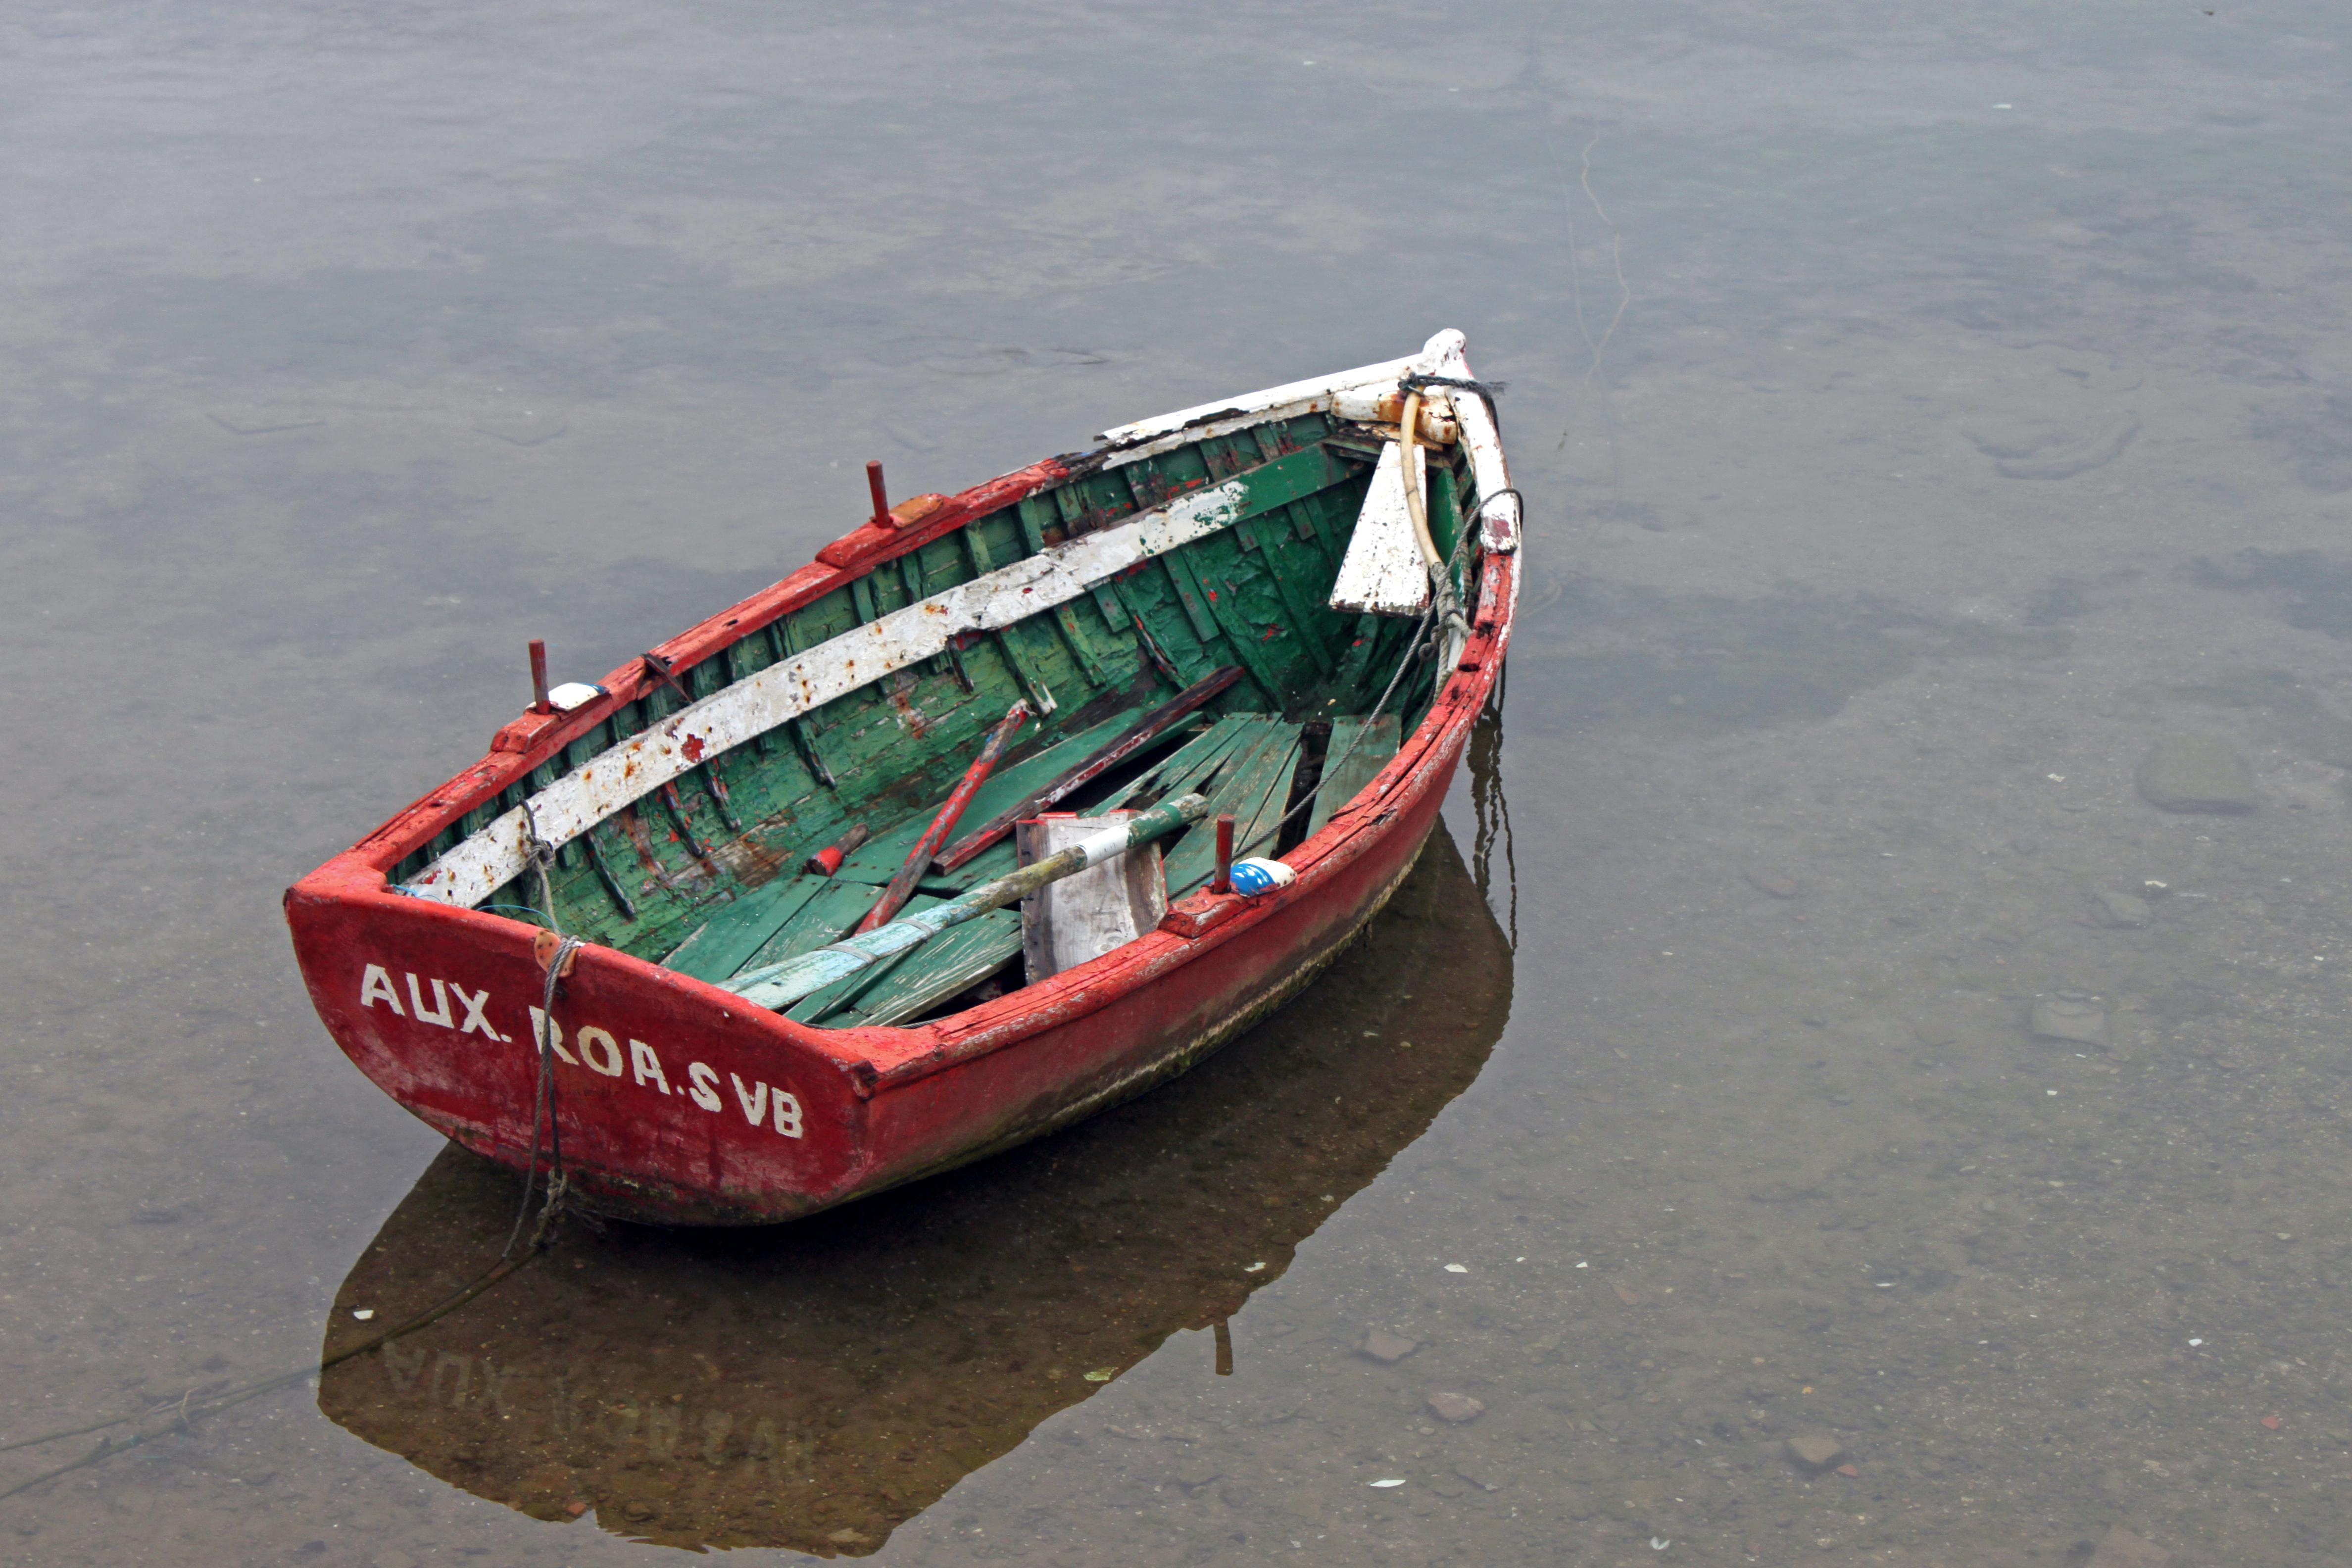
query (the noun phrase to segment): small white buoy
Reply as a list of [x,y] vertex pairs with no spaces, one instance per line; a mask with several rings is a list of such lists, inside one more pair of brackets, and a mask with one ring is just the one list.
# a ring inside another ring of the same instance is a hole
[[1279,860],[1252,857],[1235,860],[1231,868],[1231,884],[1236,893],[1254,898],[1296,882],[1297,874],[1294,868]]
[[607,694],[604,687],[580,682],[565,682],[551,688],[548,693],[549,705],[560,711],[571,711]]

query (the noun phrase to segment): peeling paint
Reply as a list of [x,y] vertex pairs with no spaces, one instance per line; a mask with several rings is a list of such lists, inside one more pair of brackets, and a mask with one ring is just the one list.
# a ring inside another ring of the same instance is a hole
[[1184,497],[1124,524],[1033,555],[848,631],[683,708],[635,738],[580,765],[443,855],[408,884],[422,896],[468,906],[481,901],[527,867],[526,841],[532,821],[544,840],[560,846],[698,763],[884,676],[944,652],[954,632],[1002,630],[1051,605],[1068,602],[1118,574],[1232,525],[1246,510],[1250,481],[1240,477]]

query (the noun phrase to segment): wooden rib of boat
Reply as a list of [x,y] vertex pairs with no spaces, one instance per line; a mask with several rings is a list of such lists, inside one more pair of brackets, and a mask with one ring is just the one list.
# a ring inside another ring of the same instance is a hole
[[[1378,910],[1413,864],[1500,668],[1517,595],[1520,517],[1488,398],[1450,331],[1415,355],[1114,428],[1092,452],[1048,459],[961,492],[886,506],[799,571],[588,686],[560,687],[497,733],[488,754],[293,887],[285,900],[298,957],[319,1015],[355,1065],[404,1107],[459,1143],[520,1172],[560,1157],[575,1202],[655,1223],[749,1224],[785,1220],[941,1170],[1062,1126],[1181,1070],[1299,990]],[[1016,701],[1033,716],[962,812],[967,830],[923,867],[901,918],[920,915],[1014,869],[1013,818],[1134,809],[1198,793],[1236,821],[1242,852],[1278,859],[1293,878],[1255,896],[1217,889],[1213,822],[1162,842],[1167,911],[1153,928],[1058,973],[1027,978],[1017,911],[992,910],[802,998],[764,1006],[758,977],[850,934],[908,860],[949,793]]]

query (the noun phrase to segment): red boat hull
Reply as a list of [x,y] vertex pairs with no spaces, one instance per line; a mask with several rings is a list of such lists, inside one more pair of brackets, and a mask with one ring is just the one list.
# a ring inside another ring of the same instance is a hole
[[[660,1224],[732,1225],[780,1222],[961,1163],[1066,1124],[1182,1069],[1296,992],[1375,913],[1412,865],[1434,821],[1507,645],[1517,556],[1484,555],[1472,637],[1424,719],[1372,784],[1289,856],[1297,882],[1257,900],[1198,894],[1176,906],[1160,930],[1099,959],[954,1016],[912,1026],[824,1031],[746,1005],[741,997],[614,949],[584,947],[555,1001],[554,1105],[563,1165],[576,1200],[605,1212]],[[552,751],[571,729],[549,725],[501,740],[486,760],[290,889],[285,902],[299,960],[320,1017],[359,1069],[403,1105],[460,1144],[520,1171],[529,1160],[539,1079],[533,1022],[544,984],[527,924],[391,892],[385,874],[403,856]],[[804,572],[664,646],[688,651],[757,610],[772,614],[834,587],[849,568]]]

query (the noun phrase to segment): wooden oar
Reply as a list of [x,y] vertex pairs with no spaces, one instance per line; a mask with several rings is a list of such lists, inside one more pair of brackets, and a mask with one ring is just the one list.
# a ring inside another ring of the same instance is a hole
[[951,792],[931,823],[882,894],[855,929],[857,933],[868,932],[889,921],[905,904],[939,848],[955,826],[970,800],[990,775],[1010,739],[1031,711],[1025,702],[1016,700],[989,734],[979,755]]
[[1198,794],[1190,794],[1153,807],[1035,863],[983,884],[957,898],[873,930],[733,978],[720,986],[763,1008],[780,1010],[840,980],[912,948],[988,910],[1018,901],[1044,885],[1115,858],[1195,822],[1207,814],[1209,800]]
[[1214,671],[1145,717],[1139,723],[1032,795],[1003,812],[948,848],[935,862],[941,873],[955,870],[1003,837],[1019,821],[1037,815],[1125,759],[1235,683],[1244,672],[1239,666],[1225,666]]

